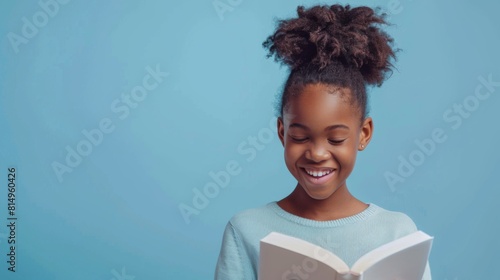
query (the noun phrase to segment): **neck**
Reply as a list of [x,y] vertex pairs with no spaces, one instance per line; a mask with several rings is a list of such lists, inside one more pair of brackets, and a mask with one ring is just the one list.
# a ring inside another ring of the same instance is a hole
[[299,184],[298,184],[290,195],[278,202],[278,205],[286,211],[290,213],[304,218],[321,221],[332,220],[343,218],[357,214],[366,209],[368,205],[355,198],[348,190],[345,183],[340,187],[329,197],[322,200],[318,200],[310,197]]

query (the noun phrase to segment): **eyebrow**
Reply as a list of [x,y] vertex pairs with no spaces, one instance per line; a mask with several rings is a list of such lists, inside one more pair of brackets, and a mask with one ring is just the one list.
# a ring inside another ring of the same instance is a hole
[[[331,125],[325,128],[325,131],[333,130],[338,128],[345,129],[349,130],[349,127],[343,124],[334,124],[336,125]],[[306,130],[310,130],[308,127],[300,123],[293,123],[289,125],[289,128],[296,127],[301,128]]]

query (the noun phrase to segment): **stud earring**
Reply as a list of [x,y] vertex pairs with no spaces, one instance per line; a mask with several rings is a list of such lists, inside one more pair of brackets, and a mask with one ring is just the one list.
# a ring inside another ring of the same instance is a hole
[[364,145],[361,145],[361,148],[364,148]]

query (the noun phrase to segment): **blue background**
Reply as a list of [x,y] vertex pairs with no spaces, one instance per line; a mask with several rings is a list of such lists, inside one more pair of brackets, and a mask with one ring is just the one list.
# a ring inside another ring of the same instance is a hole
[[[239,211],[281,199],[293,189],[295,182],[283,162],[283,149],[276,136],[266,138],[274,128],[273,102],[286,77],[287,69],[266,58],[261,44],[274,28],[275,19],[295,16],[296,5],[329,4],[334,2],[302,1],[220,0],[229,9],[218,13],[212,1],[73,1],[58,5],[58,11],[48,16],[38,1],[1,1],[0,10],[0,279],[212,279],[224,227],[229,218]],[[371,114],[375,123],[375,135],[367,150],[359,154],[356,167],[348,182],[349,189],[363,201],[375,203],[388,209],[407,213],[421,229],[436,237],[430,259],[434,279],[499,279],[500,273],[494,269],[499,258],[500,244],[498,240],[499,220],[495,205],[500,194],[497,177],[500,164],[498,115],[500,86],[493,87],[490,96],[473,105],[475,88],[481,84],[478,77],[500,81],[499,1],[477,1],[473,4],[454,1],[407,0],[385,1],[351,1],[352,5],[378,5],[390,13],[393,26],[386,28],[401,49],[396,71],[382,87],[371,89]],[[207,206],[185,220],[178,207],[183,204],[193,206],[194,189],[201,190],[213,180],[209,173],[223,171],[231,160],[237,162],[242,171],[209,199]],[[81,132],[99,128],[99,123],[107,117],[114,128],[73,168],[59,179],[53,168],[54,161],[65,165],[66,147],[74,149],[87,138]],[[16,231],[16,274],[7,270],[7,167],[16,167]],[[390,172],[399,176],[398,165],[419,149],[414,141],[429,138],[435,128],[443,130],[447,141],[437,144],[402,182],[389,184],[385,176]],[[168,73],[126,116],[113,111],[112,104],[141,84],[149,66]],[[9,36],[22,36],[24,18],[43,24],[20,45],[13,44]],[[453,112],[454,121],[446,120],[442,115],[465,100],[476,107],[464,118]],[[258,137],[260,150],[250,145],[249,137]]]

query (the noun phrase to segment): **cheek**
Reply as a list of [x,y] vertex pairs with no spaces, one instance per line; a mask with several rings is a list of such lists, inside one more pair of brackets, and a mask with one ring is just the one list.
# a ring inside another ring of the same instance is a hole
[[293,168],[298,160],[300,159],[304,152],[302,148],[298,145],[287,145],[285,149],[285,159],[286,163],[289,168]]
[[356,159],[357,152],[357,148],[351,145],[349,146],[345,146],[340,149],[338,149],[335,153],[337,159],[340,163],[344,169],[351,170],[352,170],[353,167]]

